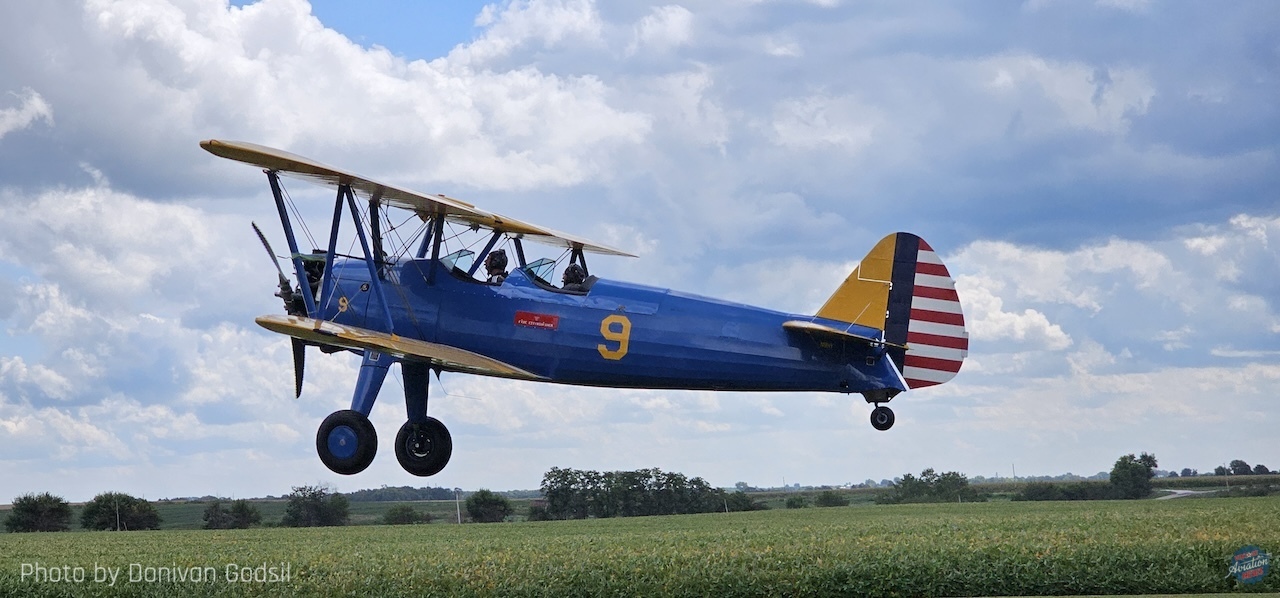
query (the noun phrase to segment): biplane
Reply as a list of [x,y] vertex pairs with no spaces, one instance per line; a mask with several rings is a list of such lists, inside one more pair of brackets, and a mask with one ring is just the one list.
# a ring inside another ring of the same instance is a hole
[[[284,151],[244,142],[205,140],[200,145],[211,154],[264,168],[282,226],[295,279],[291,281],[275,262],[286,313],[257,317],[257,324],[292,338],[295,396],[301,396],[307,346],[329,353],[347,350],[363,356],[349,409],[335,411],[320,424],[315,444],[322,463],[338,474],[355,474],[367,468],[377,452],[377,434],[368,417],[391,365],[398,363],[403,377],[406,420],[395,437],[395,455],[406,472],[423,477],[439,473],[451,458],[453,442],[447,427],[427,412],[430,373],[453,372],[562,384],[620,388],[858,393],[874,406],[869,419],[876,430],[889,430],[895,418],[887,403],[904,391],[945,383],[956,375],[967,353],[968,339],[954,282],[933,248],[917,236],[899,231],[880,240],[814,316],[791,314],[654,287],[601,278],[588,273],[587,254],[635,257],[623,250],[491,212],[449,196],[424,194],[385,184]],[[327,246],[301,252],[280,175],[337,188]],[[560,252],[558,257],[527,261],[526,241]],[[465,233],[479,236],[468,245],[453,248]],[[564,268],[564,286],[553,285],[555,269]],[[510,249],[516,260],[508,272],[504,257]],[[350,232],[342,236],[343,220],[350,216]],[[412,222],[413,234],[401,233]]]

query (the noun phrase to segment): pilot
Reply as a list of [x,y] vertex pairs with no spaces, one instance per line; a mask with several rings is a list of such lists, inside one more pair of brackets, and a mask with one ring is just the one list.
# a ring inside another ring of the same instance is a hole
[[488,277],[487,282],[495,284],[500,284],[504,281],[508,274],[506,268],[508,264],[508,260],[504,249],[496,249],[487,256],[485,261],[485,265]]
[[563,290],[584,292],[588,290],[587,286],[583,284],[586,278],[586,272],[584,268],[575,263],[569,265],[564,271],[562,276],[563,284]]

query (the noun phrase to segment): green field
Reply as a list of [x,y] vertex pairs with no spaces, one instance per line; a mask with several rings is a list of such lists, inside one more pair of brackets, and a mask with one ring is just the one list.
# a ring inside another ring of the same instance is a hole
[[[995,595],[1226,592],[1236,587],[1227,576],[1227,558],[1243,545],[1254,544],[1273,553],[1280,551],[1280,497],[1202,500],[859,506],[662,517],[531,523],[349,527],[300,529],[268,528],[228,531],[174,530],[123,533],[95,532],[0,535],[0,595],[378,595],[382,594],[543,596],[655,594],[701,596],[810,595]],[[130,564],[140,573],[165,574],[159,568],[211,567],[212,580],[201,582],[129,582]],[[289,579],[276,582],[232,582],[225,576],[227,564],[275,567]],[[75,567],[83,568],[84,582],[58,583],[22,577],[23,567],[38,564],[76,575]],[[94,581],[95,566],[120,571],[115,588]],[[1280,591],[1280,574],[1275,573],[1250,590]]]

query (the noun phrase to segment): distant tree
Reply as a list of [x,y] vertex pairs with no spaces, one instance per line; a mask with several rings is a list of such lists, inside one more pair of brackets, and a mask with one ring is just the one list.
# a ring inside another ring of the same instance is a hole
[[205,510],[203,517],[205,522],[203,528],[208,529],[245,529],[260,524],[262,518],[259,510],[246,499],[238,499],[232,502],[230,509],[224,508],[222,501],[218,499],[214,499]]
[[689,478],[679,472],[665,472],[655,468],[630,471],[599,472],[557,468],[552,468],[544,476],[540,490],[546,501],[547,516],[556,519],[598,518],[716,512],[724,512],[727,498],[723,490],[713,487],[700,477]]
[[396,525],[426,523],[430,523],[432,517],[427,513],[417,511],[413,506],[405,504],[399,504],[392,507],[385,512],[383,518],[383,523],[389,525]]
[[527,521],[548,521],[553,519],[545,505],[534,505],[530,507]]
[[511,503],[504,497],[485,489],[480,489],[467,498],[466,503],[467,512],[473,521],[483,523],[501,522],[512,513]]
[[1228,475],[1229,471],[1226,467],[1222,466],[1216,466],[1214,472],[1214,476],[1224,476]]
[[1254,466],[1253,470],[1253,474],[1258,475],[1267,475],[1273,473],[1264,465],[1259,463]]
[[909,473],[905,474],[892,485],[890,491],[879,494],[876,498],[876,502],[884,504],[943,502],[977,502],[987,500],[987,496],[979,493],[969,485],[967,477],[958,472],[946,472],[940,475],[931,468],[925,470],[917,477]]
[[1066,500],[1063,490],[1059,485],[1048,482],[1030,482],[1018,493],[1014,496],[1014,500],[1025,501],[1043,501]]
[[1109,484],[1103,484],[1094,482],[1057,483],[1044,482],[1030,482],[1012,500],[1027,501],[1051,501],[1102,500],[1117,498],[1116,490]]
[[223,508],[221,500],[214,499],[206,508],[203,514],[204,525],[203,529],[230,529],[231,518],[228,512]]
[[830,507],[849,506],[850,500],[848,497],[832,490],[824,490],[815,498],[815,505],[819,507]]
[[1168,477],[1175,478],[1180,477],[1179,473],[1176,471],[1169,471],[1166,477]]
[[809,507],[809,502],[807,497],[800,494],[789,496],[785,501],[785,507],[788,509],[797,509]]
[[80,518],[82,527],[93,530],[111,530],[120,531],[158,529],[161,518],[151,503],[143,499],[119,492],[105,492],[97,495],[85,505]]
[[1123,456],[1117,460],[1110,474],[1110,483],[1118,498],[1129,499],[1137,499],[1144,498],[1152,493],[1152,482],[1153,472],[1157,465],[1155,456],[1147,453],[1143,453],[1138,458],[1131,454]]
[[580,519],[588,517],[588,510],[586,489],[588,485],[585,472],[569,468],[553,467],[544,474],[541,491],[547,502],[546,511],[552,519]]
[[48,492],[37,494],[31,493],[22,495],[14,499],[9,515],[5,521],[5,527],[10,533],[25,532],[45,532],[68,531],[72,517],[70,506],[62,497],[53,495]]
[[232,527],[239,529],[246,529],[260,524],[262,519],[261,513],[258,508],[246,499],[238,499],[233,501],[229,514],[232,521]]
[[1185,468],[1181,470],[1181,477],[1194,477],[1199,475],[1198,471],[1194,469],[1189,468]]
[[1231,475],[1250,475],[1254,472],[1251,467],[1245,461],[1237,459],[1230,462],[1229,467]]
[[346,525],[349,519],[349,503],[346,497],[323,486],[301,486],[292,488],[293,492],[288,497],[288,502],[281,524],[287,527],[313,527]]
[[767,505],[762,502],[753,500],[747,493],[740,491],[736,491],[726,495],[724,500],[728,511],[735,512],[743,511],[762,510],[767,509]]
[[415,488],[407,486],[390,487],[385,485],[380,488],[360,490],[345,494],[350,502],[394,502],[436,500],[454,500],[453,489],[440,487],[429,487]]

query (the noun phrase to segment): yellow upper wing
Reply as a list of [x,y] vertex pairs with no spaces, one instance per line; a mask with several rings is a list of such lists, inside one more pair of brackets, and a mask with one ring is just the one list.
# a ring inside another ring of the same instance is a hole
[[550,245],[571,248],[577,246],[584,251],[602,254],[635,257],[635,255],[578,237],[483,210],[469,203],[440,194],[428,195],[374,181],[282,150],[245,142],[209,139],[201,142],[201,147],[217,156],[250,164],[312,182],[331,186],[348,185],[357,191],[384,204],[415,211],[423,218],[442,215],[451,220],[506,233]]

